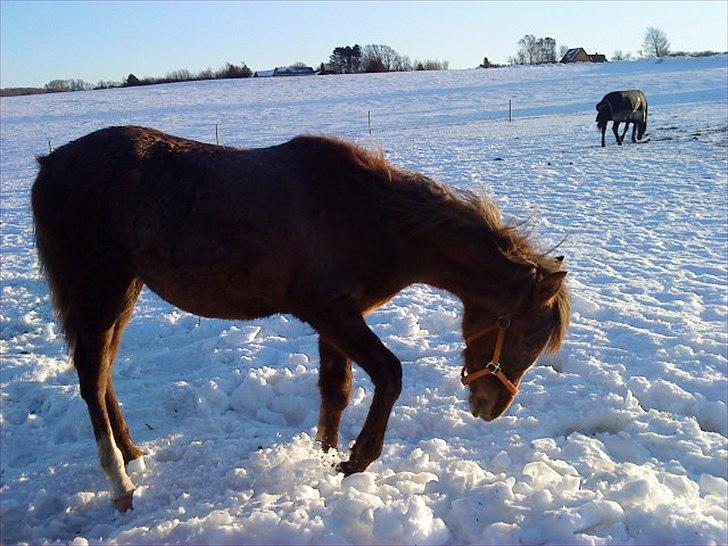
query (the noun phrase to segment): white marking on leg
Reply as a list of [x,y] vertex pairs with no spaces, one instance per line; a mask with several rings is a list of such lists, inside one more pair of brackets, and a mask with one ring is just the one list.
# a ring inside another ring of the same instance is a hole
[[322,442],[323,440],[325,423],[324,419],[325,413],[325,409],[322,403],[320,410],[315,441]]
[[130,494],[135,490],[135,486],[126,472],[122,454],[115,442],[111,430],[109,429],[106,437],[97,442],[100,464],[110,480],[111,480],[115,499]]

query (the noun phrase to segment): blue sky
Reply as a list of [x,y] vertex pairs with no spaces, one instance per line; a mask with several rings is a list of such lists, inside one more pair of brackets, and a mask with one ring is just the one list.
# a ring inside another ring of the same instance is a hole
[[78,78],[94,83],[100,80],[120,81],[130,73],[140,76],[159,76],[182,67],[193,71],[244,61],[254,70],[271,68],[301,61],[313,66],[327,60],[335,46],[376,43],[386,44],[412,59],[447,59],[451,68],[475,67],[485,55],[493,62],[503,63],[516,52],[518,40],[526,33],[556,38],[557,45],[582,46],[589,52],[611,53],[618,49],[635,53],[640,49],[646,26],[658,27],[667,34],[673,50],[728,50],[728,1],[707,2],[544,2],[412,2],[281,2],[154,2],[150,1],[62,2],[0,0],[0,86],[41,86],[54,78]]

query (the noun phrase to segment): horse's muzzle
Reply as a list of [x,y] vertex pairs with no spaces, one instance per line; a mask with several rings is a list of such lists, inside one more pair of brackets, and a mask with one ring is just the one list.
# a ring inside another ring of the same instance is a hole
[[505,392],[496,397],[487,397],[471,395],[469,399],[471,414],[475,417],[479,417],[489,422],[497,418],[505,412],[513,401],[514,397]]

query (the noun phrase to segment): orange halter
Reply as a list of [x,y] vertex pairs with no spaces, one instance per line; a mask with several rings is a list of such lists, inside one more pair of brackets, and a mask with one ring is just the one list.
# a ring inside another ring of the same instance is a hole
[[[465,386],[477,380],[488,375],[495,375],[509,392],[514,396],[518,393],[518,389],[502,371],[499,362],[505,338],[506,331],[510,325],[510,320],[506,317],[499,317],[498,322],[498,332],[494,351],[492,359],[488,362],[484,368],[468,374],[466,367],[464,365],[461,371],[461,381]],[[481,331],[470,337],[465,342],[469,342],[483,335],[484,331]]]

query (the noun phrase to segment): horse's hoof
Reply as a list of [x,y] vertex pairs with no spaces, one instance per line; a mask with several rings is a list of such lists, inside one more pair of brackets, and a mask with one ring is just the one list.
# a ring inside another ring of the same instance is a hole
[[114,499],[113,503],[115,507],[119,512],[124,513],[131,509],[133,511],[133,501],[132,503],[133,495],[133,491]]
[[357,463],[350,461],[344,461],[340,463],[336,466],[336,470],[341,473],[343,473],[345,477],[357,473],[364,471],[367,467]]

